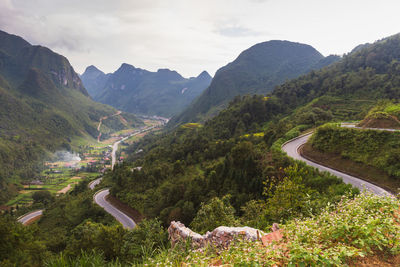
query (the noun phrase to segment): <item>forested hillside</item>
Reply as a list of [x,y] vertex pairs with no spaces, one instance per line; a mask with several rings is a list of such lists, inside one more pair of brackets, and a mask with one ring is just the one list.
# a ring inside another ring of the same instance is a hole
[[[140,143],[130,149],[132,163],[128,163],[118,167],[108,178],[113,184],[112,193],[126,203],[138,210],[149,218],[159,217],[166,226],[172,220],[178,220],[193,225],[198,231],[211,230],[212,226],[196,226],[195,217],[203,202],[207,203],[215,198],[223,199],[233,206],[235,216],[252,216],[246,215],[247,206],[256,205],[258,200],[264,200],[271,204],[265,206],[259,219],[253,221],[259,227],[264,227],[277,220],[290,218],[303,212],[301,203],[307,199],[306,192],[315,212],[328,201],[334,200],[350,188],[335,178],[318,173],[305,166],[295,165],[279,152],[274,143],[281,137],[280,141],[295,136],[301,130],[312,126],[315,124],[299,125],[288,133],[283,124],[268,125],[268,121],[282,112],[274,100],[265,99],[260,95],[236,100],[225,110],[204,125],[192,123],[182,125],[171,133],[146,138]],[[273,207],[287,197],[286,193],[291,195],[297,200],[286,205],[296,205],[289,209],[264,209],[268,207]],[[140,149],[144,149],[144,156],[134,153]],[[234,222],[224,222],[222,219],[221,224]],[[143,167],[139,170],[133,168]],[[286,186],[291,187],[290,191]]]
[[[16,189],[14,183],[18,183],[22,179],[34,179],[41,167],[41,163],[49,152],[59,149],[71,150],[71,141],[74,136],[97,137],[97,125],[101,117],[113,114],[117,112],[114,108],[92,101],[88,95],[79,78],[66,58],[53,52],[47,48],[39,46],[33,46],[19,37],[0,31],[0,203],[8,199]],[[130,124],[138,124],[142,122],[135,117],[131,117]]]
[[[365,119],[359,123],[360,128],[353,128],[341,127],[336,124],[328,124],[318,128],[310,141],[302,150],[303,155],[311,159],[326,165],[365,179],[381,186],[392,192],[397,193],[400,187],[400,153],[399,149],[400,145],[400,133],[391,131],[379,130],[380,128],[392,129],[398,128],[400,115],[400,104],[394,104],[389,101],[380,101],[377,106],[374,106],[368,113]],[[362,129],[364,126],[373,129]],[[372,128],[379,128],[375,130]]]
[[322,96],[337,96],[346,100],[364,100],[393,99],[395,100],[400,98],[400,35],[398,34],[382,40],[348,55],[344,56],[341,61],[319,71],[312,71],[306,75],[277,87],[272,94],[281,100],[283,105],[293,108],[303,105]]
[[256,94],[264,94],[270,92],[277,85],[306,73],[313,69],[318,69],[330,64],[340,59],[338,56],[330,56],[325,58],[316,50],[312,47],[308,45],[286,41],[270,41],[257,44],[244,51],[232,62],[218,70],[210,85],[199,98],[194,101],[191,105],[180,114],[172,119],[170,125],[176,125],[180,123],[203,121],[210,117],[214,116],[221,110],[237,95]]

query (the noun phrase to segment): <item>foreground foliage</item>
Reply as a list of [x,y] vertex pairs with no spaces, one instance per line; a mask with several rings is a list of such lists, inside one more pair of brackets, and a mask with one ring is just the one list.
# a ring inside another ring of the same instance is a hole
[[201,250],[194,251],[179,247],[162,254],[147,262],[153,265],[157,264],[162,265],[179,266],[184,263],[190,266],[205,266],[216,263],[223,264],[250,264],[254,266],[271,266],[275,264],[281,264],[291,266],[345,266],[351,262],[356,262],[360,258],[378,254],[388,256],[399,254],[400,250],[399,201],[393,198],[376,196],[368,193],[363,193],[353,198],[345,197],[336,205],[328,204],[320,215],[307,218],[291,220],[283,226],[284,237],[278,244],[274,243],[267,247],[263,247],[260,243],[254,242],[239,241],[226,250],[218,251],[211,247]]

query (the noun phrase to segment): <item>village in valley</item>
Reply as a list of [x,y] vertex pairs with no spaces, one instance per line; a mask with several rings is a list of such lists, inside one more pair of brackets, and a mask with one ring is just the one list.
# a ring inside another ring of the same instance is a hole
[[102,176],[106,171],[111,169],[112,165],[112,161],[113,145],[118,143],[116,151],[116,164],[122,163],[126,157],[124,150],[127,147],[137,141],[149,132],[159,130],[161,126],[165,124],[167,120],[163,118],[154,117],[148,117],[144,119],[145,125],[139,128],[134,128],[122,130],[109,135],[107,139],[88,142],[85,140],[80,140],[74,152],[64,150],[55,152],[51,157],[51,159],[43,163],[41,174],[29,181],[22,183],[18,191],[19,194],[5,205],[0,207],[1,212],[17,212],[22,206],[24,210],[34,204],[33,193],[45,190],[50,192],[52,196],[57,196],[68,193],[80,182],[84,180],[91,181]]

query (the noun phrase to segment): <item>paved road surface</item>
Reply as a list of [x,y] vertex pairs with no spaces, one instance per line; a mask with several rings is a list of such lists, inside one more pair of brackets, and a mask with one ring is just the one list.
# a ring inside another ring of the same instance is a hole
[[94,201],[100,206],[104,208],[106,212],[107,212],[117,219],[124,227],[124,228],[131,229],[135,228],[136,226],[135,222],[129,217],[125,214],[113,206],[108,202],[107,202],[105,198],[109,193],[109,189],[105,189],[98,192],[94,195]]
[[103,177],[99,178],[98,178],[89,183],[88,185],[91,190],[93,190],[95,187],[96,186],[101,182],[102,178]]
[[116,161],[116,153],[118,149],[119,144],[129,138],[145,131],[149,130],[150,128],[152,129],[155,127],[151,127],[144,130],[138,130],[133,133],[130,135],[121,139],[113,144],[112,151],[112,163],[111,168],[113,171]]
[[44,210],[36,210],[38,211],[31,212],[18,218],[18,222],[23,223],[21,224],[26,225],[26,223],[27,223],[32,219],[42,215],[43,211]]
[[355,187],[359,188],[361,190],[365,189],[374,193],[378,195],[393,195],[382,188],[375,185],[355,177],[324,166],[318,164],[308,160],[302,157],[298,151],[299,147],[306,143],[312,134],[311,132],[310,134],[303,136],[299,138],[296,138],[286,143],[282,146],[282,150],[286,152],[288,156],[289,156],[297,160],[304,161],[305,163],[318,169],[321,171],[326,171],[338,177],[343,179],[343,182],[347,184],[351,184]]
[[127,139],[131,137],[147,131],[149,131],[153,129],[159,125],[155,125],[157,126],[152,126],[144,129],[135,131],[135,132],[128,136],[123,138],[120,140],[114,143],[112,149],[112,163],[111,168],[113,171],[116,161],[116,153],[118,149],[119,144]]
[[341,123],[341,127],[351,128],[360,129],[377,130],[384,131],[388,131],[395,132],[400,131],[400,130],[396,129],[380,128],[371,128],[357,127],[355,123]]

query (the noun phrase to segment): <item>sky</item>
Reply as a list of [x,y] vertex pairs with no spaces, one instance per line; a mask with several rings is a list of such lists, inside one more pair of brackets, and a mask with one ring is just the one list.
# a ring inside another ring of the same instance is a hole
[[152,71],[162,68],[175,70],[186,77],[196,76],[206,69],[213,76],[217,69],[232,61],[244,50],[257,43],[272,40],[287,40],[311,45],[325,56],[332,54],[342,55],[349,52],[359,44],[375,41],[400,32],[400,1],[384,0],[344,0],[162,0],[0,0],[0,30],[21,36],[32,44],[45,46],[67,57],[76,71],[81,74],[87,66],[94,65],[106,73],[116,71],[123,62]]

